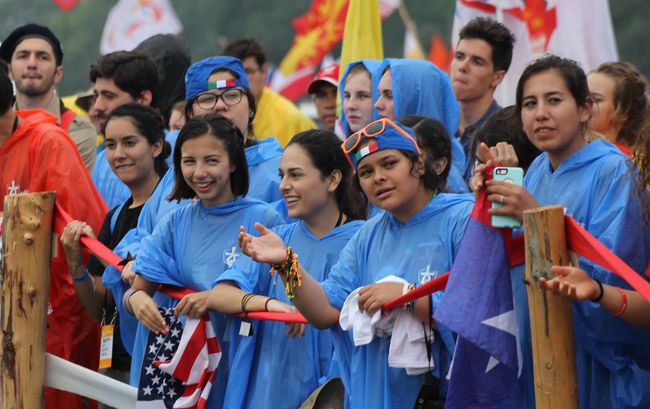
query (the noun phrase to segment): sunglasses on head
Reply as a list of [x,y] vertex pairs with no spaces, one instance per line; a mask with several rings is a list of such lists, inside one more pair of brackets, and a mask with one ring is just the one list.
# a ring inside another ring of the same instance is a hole
[[418,153],[420,153],[419,147],[415,139],[411,135],[390,119],[386,118],[382,118],[371,123],[362,129],[348,137],[341,146],[343,151],[348,159],[348,160],[354,169],[354,165],[350,159],[349,156],[360,144],[364,137],[369,138],[375,138],[376,136],[381,134],[386,130],[386,126],[389,126],[411,141],[416,148]]

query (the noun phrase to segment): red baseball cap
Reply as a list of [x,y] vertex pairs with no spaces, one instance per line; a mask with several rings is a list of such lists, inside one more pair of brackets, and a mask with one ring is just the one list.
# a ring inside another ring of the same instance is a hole
[[316,92],[319,82],[325,82],[334,86],[338,87],[339,72],[340,64],[336,63],[327,66],[321,69],[310,83],[308,87],[308,94],[310,95]]

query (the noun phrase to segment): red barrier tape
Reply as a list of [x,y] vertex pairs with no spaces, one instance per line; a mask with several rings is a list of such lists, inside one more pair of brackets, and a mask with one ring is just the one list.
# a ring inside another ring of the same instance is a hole
[[395,308],[420,298],[442,290],[446,287],[450,273],[448,272],[436,278],[431,280],[424,284],[385,304],[381,309],[387,310]]
[[566,238],[569,249],[580,255],[601,266],[624,279],[630,286],[638,292],[650,303],[650,284],[616,255],[582,227],[573,219],[569,216],[565,216],[565,222]]
[[[603,267],[622,278],[650,303],[650,284],[623,261],[578,224],[575,220],[565,215],[567,244],[570,250]],[[447,283],[449,272],[385,304],[383,309],[391,309],[444,289]],[[82,236],[81,243],[92,253],[121,271],[123,267],[118,264],[123,260],[96,239],[88,236]],[[301,314],[261,312],[250,312],[247,317],[251,319],[280,321],[285,322],[303,323],[307,322]],[[524,240],[523,235],[512,239],[508,253],[511,267],[525,263]],[[56,203],[55,224],[55,231],[60,234],[64,227],[73,219]],[[165,286],[168,290],[177,295],[182,293]],[[646,273],[650,275],[650,264]],[[164,292],[168,295],[178,299],[170,293]],[[181,294],[181,297],[190,292]]]
[[[123,267],[119,264],[123,259],[114,253],[107,247],[96,239],[87,235],[83,235],[80,239],[81,243],[93,254],[103,260],[117,269],[121,272]],[[61,235],[66,225],[70,223],[73,219],[57,202],[56,204],[56,211],[54,219],[54,228],[57,233]]]
[[[275,321],[280,322],[291,323],[308,324],[307,320],[301,314],[297,313],[268,312],[266,311],[255,311],[253,312],[234,314],[239,317],[257,320]],[[158,291],[162,293],[178,300],[182,299],[186,295],[194,293],[195,291],[183,288],[165,285],[159,287]]]

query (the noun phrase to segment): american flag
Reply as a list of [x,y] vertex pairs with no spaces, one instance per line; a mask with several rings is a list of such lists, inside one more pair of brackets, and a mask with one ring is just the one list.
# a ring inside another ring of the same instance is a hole
[[221,355],[221,351],[208,314],[199,319],[186,318],[184,327],[180,320],[173,320],[173,308],[158,308],[171,330],[166,334],[149,333],[146,353],[143,359],[136,409],[179,408],[204,408],[213,382],[216,376],[216,371]]

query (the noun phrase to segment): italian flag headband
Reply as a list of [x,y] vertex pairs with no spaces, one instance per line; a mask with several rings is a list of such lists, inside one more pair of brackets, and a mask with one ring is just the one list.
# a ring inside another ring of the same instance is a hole
[[373,142],[358,150],[354,155],[356,163],[358,163],[361,159],[370,154],[379,150],[379,146],[377,142]]
[[241,82],[238,80],[233,79],[229,79],[227,80],[220,80],[216,81],[208,82],[208,89],[222,89],[236,87],[241,86]]

